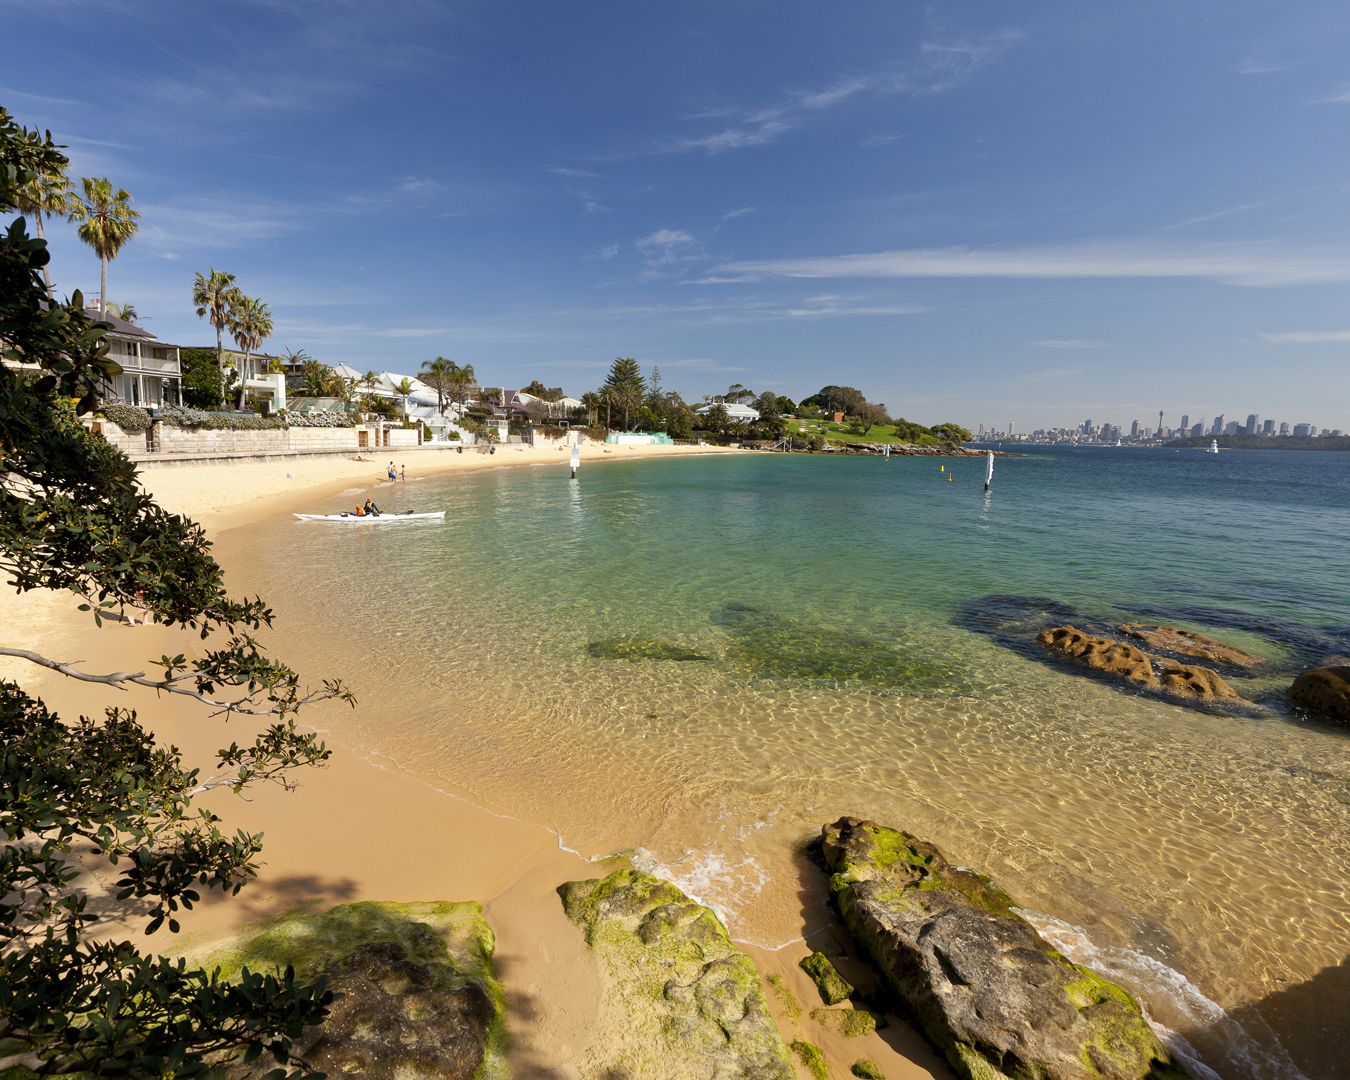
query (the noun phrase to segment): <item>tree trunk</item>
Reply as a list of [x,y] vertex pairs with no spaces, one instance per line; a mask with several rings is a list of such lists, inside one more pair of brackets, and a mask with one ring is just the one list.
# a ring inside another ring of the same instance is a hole
[[105,255],[101,260],[101,281],[100,304],[100,316],[106,316],[106,295],[107,265],[108,261]]
[[236,407],[241,410],[243,409],[247,399],[247,390],[246,383],[248,374],[251,350],[246,344],[244,357],[241,362],[240,375],[240,382]]
[[[54,299],[52,285],[49,273],[48,265],[44,264],[42,270],[49,301]],[[42,211],[38,210],[34,214],[36,229],[38,238],[45,240],[45,237],[42,220]]]

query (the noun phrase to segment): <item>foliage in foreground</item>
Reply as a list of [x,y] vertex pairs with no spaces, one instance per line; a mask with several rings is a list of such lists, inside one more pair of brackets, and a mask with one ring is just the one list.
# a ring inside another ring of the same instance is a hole
[[[0,648],[0,655],[16,656],[79,680],[125,689],[130,683],[194,699],[224,714],[244,713],[268,718],[253,744],[222,749],[209,776],[186,766],[175,748],[158,746],[129,711],[108,708],[105,721],[64,722],[12,683],[0,684],[0,1050],[0,1071],[21,1067],[42,1075],[207,1077],[225,1051],[243,1051],[250,1061],[270,1052],[286,1073],[294,1037],[325,1018],[332,996],[321,982],[251,972],[232,985],[163,957],[143,954],[130,941],[94,941],[93,932],[104,920],[144,921],[146,932],[178,929],[177,913],[199,901],[203,890],[234,894],[254,874],[261,836],[222,834],[217,817],[191,805],[200,792],[272,780],[289,787],[294,769],[323,763],[329,753],[316,736],[298,732],[293,713],[308,701],[352,695],[336,681],[306,693],[296,672],[265,655],[252,634],[273,620],[263,600],[231,600],[201,527],[158,506],[138,485],[135,468],[123,454],[76,420],[95,405],[100,382],[121,374],[103,339],[111,324],[90,320],[78,290],[64,303],[48,303],[40,274],[50,258],[43,240],[30,238],[20,216],[0,236],[0,342],[5,360],[31,369],[0,368],[0,565],[16,590],[49,589],[75,593],[98,624],[111,609],[146,606],[164,622],[228,639],[203,648],[200,659],[162,656],[156,672],[89,673],[23,648]],[[0,213],[14,210],[18,191],[40,174],[62,173],[68,163],[50,138],[18,127],[0,108]],[[97,896],[84,871],[91,861],[116,879],[113,896]]]

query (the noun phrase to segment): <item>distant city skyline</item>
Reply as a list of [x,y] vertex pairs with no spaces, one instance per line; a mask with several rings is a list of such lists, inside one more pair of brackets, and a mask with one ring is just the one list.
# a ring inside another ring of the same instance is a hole
[[[1156,428],[1156,415],[1213,419],[1218,393],[1266,416],[1331,428],[1350,426],[1350,142],[1343,133],[1350,116],[1350,7],[1320,2],[1084,6],[1060,0],[1020,7],[979,0],[903,6],[863,0],[847,14],[799,3],[767,10],[754,4],[562,7],[531,0],[508,6],[390,1],[382,6],[15,0],[4,9],[14,48],[0,77],[0,105],[69,146],[73,176],[107,177],[132,193],[143,227],[108,269],[109,298],[134,303],[160,340],[187,346],[215,341],[189,301],[192,274],[222,268],[275,313],[271,351],[300,348],[327,362],[409,373],[437,354],[468,364],[493,385],[559,384],[575,396],[598,385],[615,356],[633,356],[693,400],[736,382],[799,400],[828,384],[852,385],[911,421],[1071,428],[1087,417]],[[66,222],[48,222],[57,290],[96,292],[100,264]]]

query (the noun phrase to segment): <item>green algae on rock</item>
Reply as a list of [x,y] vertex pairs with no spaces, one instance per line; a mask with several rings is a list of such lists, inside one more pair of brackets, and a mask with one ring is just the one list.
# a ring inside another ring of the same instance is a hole
[[816,1009],[810,1013],[811,1019],[833,1033],[845,1038],[853,1038],[864,1037],[888,1026],[888,1022],[884,1016],[862,1009],[831,1009]]
[[982,875],[952,867],[936,846],[872,822],[846,817],[822,829],[822,853],[833,874],[829,888],[849,930],[905,1004],[922,1032],[965,1080],[1014,1080],[1034,1076],[1066,1080],[1180,1080],[1185,1077],[1142,1016],[1138,1003],[1127,992],[1063,957],[1017,914],[1009,896]]
[[618,659],[636,662],[643,660],[698,661],[707,661],[713,658],[684,647],[654,639],[633,637],[620,637],[591,642],[587,646],[588,656],[599,659]]
[[802,959],[799,965],[815,982],[823,1000],[829,1005],[834,1005],[848,998],[853,992],[854,988],[837,971],[824,953],[817,951]]
[[673,884],[627,867],[600,879],[566,883],[558,888],[566,915],[585,930],[585,941],[599,961],[607,1008],[620,1010],[624,1019],[614,1040],[605,1049],[609,1059],[593,1062],[596,1074],[670,1078],[745,1077],[755,1080],[793,1080],[791,1061],[767,1007],[757,967],[735,948],[713,911],[693,901]]
[[791,1042],[791,1048],[808,1071],[818,1080],[829,1080],[829,1074],[822,1051],[811,1043],[799,1039]]
[[855,631],[836,631],[793,617],[739,603],[729,603],[713,616],[713,621],[727,631],[732,639],[723,659],[728,666],[752,677],[816,679],[843,681],[857,680],[880,687],[930,692],[968,688],[968,680],[957,662],[932,659],[904,652],[883,641]]
[[[392,1080],[411,1075],[430,1080],[497,1080],[506,1076],[509,1045],[504,996],[493,971],[494,938],[478,903],[424,902],[407,904],[366,902],[340,905],[325,913],[293,912],[236,937],[198,960],[209,970],[219,967],[222,979],[237,979],[245,966],[252,971],[283,970],[288,964],[307,977],[325,974],[332,989],[343,994],[324,1026],[308,1029],[295,1043],[294,1053],[328,1075],[352,1074],[379,1080]],[[249,1065],[234,1064],[229,1073],[240,1080],[264,1075],[276,1066],[268,1055]]]
[[779,974],[773,974],[768,977],[767,981],[777,997],[782,1014],[791,1022],[796,1023],[800,1018],[802,1010],[800,1005],[795,996]]
[[852,1074],[862,1080],[886,1080],[884,1073],[872,1062],[868,1059],[863,1058],[855,1062],[851,1068]]

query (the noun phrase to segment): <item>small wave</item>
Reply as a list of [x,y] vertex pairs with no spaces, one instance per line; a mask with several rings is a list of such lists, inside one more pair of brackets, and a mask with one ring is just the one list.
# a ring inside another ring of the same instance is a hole
[[[1217,1032],[1227,1050],[1227,1057],[1245,1080],[1308,1080],[1272,1035],[1273,1046],[1260,1044],[1245,1028],[1178,971],[1145,954],[1126,948],[1102,948],[1094,944],[1084,929],[1043,913],[1024,910],[1018,912],[1045,938],[1072,961],[1095,970],[1145,1000],[1149,995],[1165,997],[1168,1009],[1175,1012],[1186,1026]],[[1178,1032],[1151,1017],[1145,1005],[1145,1018],[1168,1048],[1201,1080],[1223,1080],[1223,1076],[1202,1061],[1196,1049]]]
[[630,858],[636,868],[671,881],[695,901],[712,909],[725,927],[729,925],[727,905],[736,905],[759,894],[770,877],[753,857],[747,857],[733,865],[718,851],[688,851],[673,863],[664,863],[653,853],[644,848],[636,848]]

